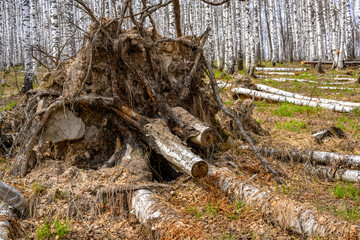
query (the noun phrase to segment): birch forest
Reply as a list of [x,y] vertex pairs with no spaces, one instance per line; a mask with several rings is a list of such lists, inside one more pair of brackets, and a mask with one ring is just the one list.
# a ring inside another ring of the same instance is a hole
[[0,239],[157,239],[161,240],[184,239],[360,239],[360,0],[0,0]]

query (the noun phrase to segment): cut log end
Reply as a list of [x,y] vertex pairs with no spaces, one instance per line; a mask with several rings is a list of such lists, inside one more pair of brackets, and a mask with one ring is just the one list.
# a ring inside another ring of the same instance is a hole
[[191,172],[193,177],[197,179],[199,179],[205,177],[208,173],[208,164],[204,161],[200,161],[196,163],[195,163],[192,168]]
[[211,133],[212,131],[211,129],[207,129],[200,134],[196,136],[190,138],[189,140],[193,143],[205,146],[208,146],[213,143],[213,137]]

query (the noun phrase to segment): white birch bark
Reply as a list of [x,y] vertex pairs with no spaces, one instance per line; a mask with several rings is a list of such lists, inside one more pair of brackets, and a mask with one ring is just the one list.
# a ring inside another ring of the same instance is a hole
[[353,29],[352,18],[351,13],[350,0],[346,0],[348,1],[345,1],[345,27],[346,35],[345,39],[346,45],[346,59],[353,59],[355,58],[354,51],[353,36],[354,38]]
[[105,0],[105,16],[110,17],[111,17],[111,4],[110,0]]
[[294,54],[294,60],[297,61],[300,59],[300,55],[299,53],[300,49],[299,42],[300,42],[299,35],[299,29],[298,16],[299,8],[298,10],[299,2],[296,0],[293,1],[295,2],[290,2],[290,6],[292,10],[291,14],[292,18],[291,17],[292,21],[291,24],[294,26],[292,27],[293,33],[293,40],[294,46],[293,45]]
[[272,56],[271,60],[274,66],[278,61],[279,61],[278,56],[279,47],[277,34],[278,34],[277,30],[276,17],[275,18],[276,11],[274,3],[274,0],[268,0],[269,2],[269,8],[270,26],[270,31],[272,46]]
[[254,76],[255,72],[256,54],[256,48],[258,47],[259,41],[259,14],[258,9],[260,2],[259,4],[259,0],[253,0],[253,20],[252,29],[250,30],[250,34],[251,54],[250,73],[251,76]]
[[339,60],[338,61],[339,56],[338,51],[339,50],[338,45],[338,33],[336,21],[337,10],[336,7],[334,0],[329,0],[330,16],[331,37],[331,50],[333,62],[332,68],[336,68]]
[[144,130],[147,137],[147,142],[156,152],[160,154],[171,163],[184,172],[191,176],[195,178],[201,178],[207,175],[208,169],[208,164],[199,157],[193,153],[186,147],[182,143],[180,139],[172,134],[163,120],[154,120],[154,121],[144,126]]
[[244,35],[242,29],[242,13],[241,15],[242,9],[242,5],[243,3],[239,1],[235,1],[236,20],[236,29],[237,35],[236,42],[237,50],[236,54],[237,64],[237,68],[238,70],[242,70],[243,68],[243,63],[242,44],[242,38]]
[[275,7],[274,11],[275,13],[276,29],[278,29],[277,33],[278,43],[278,58],[279,62],[283,62],[284,58],[284,54],[285,54],[283,50],[284,49],[283,36],[283,30],[281,18],[281,5],[280,7],[281,1],[277,2],[274,0],[275,2],[274,7]]
[[52,44],[51,46],[53,55],[57,55],[59,54],[60,42],[60,33],[58,17],[58,4],[57,0],[50,0],[50,8],[51,28],[51,36]]
[[2,201],[0,201],[0,216],[2,217],[0,221],[0,239],[3,240],[9,240],[13,239],[12,236],[12,231],[13,231],[11,223],[7,218],[12,219],[14,219],[15,216],[14,215],[12,207]]
[[244,3],[243,10],[243,14],[244,18],[243,19],[244,33],[245,49],[245,72],[248,74],[250,74],[251,68],[251,49],[254,45],[252,41],[250,27],[250,11],[249,9],[250,5],[249,1],[247,1]]
[[225,71],[229,73],[233,73],[234,71],[234,57],[233,46],[231,22],[231,16],[232,16],[231,12],[230,3],[228,3],[224,5],[224,9],[223,9],[225,16],[225,21],[223,26],[225,42],[225,54],[224,67]]
[[69,57],[73,56],[74,55],[76,51],[75,46],[75,38],[74,31],[75,33],[74,24],[74,19],[75,15],[74,10],[74,5],[73,7],[74,1],[72,0],[67,0],[66,5],[65,20],[65,35],[66,39],[65,39],[67,43],[66,46],[65,54]]
[[257,67],[256,70],[259,71],[273,71],[286,72],[284,71],[293,72],[304,72],[308,70],[307,68],[280,68],[264,67]]
[[286,44],[288,46],[286,46],[288,53],[288,62],[293,62],[294,54],[294,48],[293,37],[292,24],[291,17],[290,17],[292,13],[290,8],[289,3],[290,0],[284,0],[285,2],[285,12],[287,31],[286,31],[288,39],[288,40]]
[[170,4],[166,7],[168,7],[169,17],[169,29],[168,27],[169,31],[168,36],[173,37],[171,38],[176,38],[175,24],[174,9],[172,4]]
[[212,20],[214,32],[215,52],[215,53],[216,64],[219,68],[221,64],[220,55],[220,50],[219,37],[218,26],[217,8],[213,7],[212,10],[213,22]]
[[322,0],[315,0],[315,11],[316,21],[315,19],[316,25],[317,40],[318,58],[318,66],[319,72],[323,72],[322,68],[321,67],[321,63],[323,56],[323,39],[321,26],[320,11],[320,1]]
[[[146,189],[142,189],[134,192],[132,198],[131,202],[132,208],[131,213],[135,215],[138,220],[145,226],[149,227],[153,231],[157,234],[157,239],[173,239],[181,235],[181,238],[182,239],[197,239],[201,236],[203,236],[201,228],[192,225],[188,223],[184,223],[181,218],[181,214],[179,213],[167,203],[161,201],[158,195]],[[179,235],[174,236],[175,231]]]
[[355,182],[360,182],[360,171],[356,170],[340,169],[336,170],[330,167],[324,166],[312,166],[308,161],[305,165],[305,169],[307,173],[314,176],[314,177],[326,180],[333,181]]
[[22,194],[17,190],[10,186],[6,184],[2,181],[0,179],[0,199],[11,206],[17,210],[22,214],[26,214],[27,209],[26,200],[23,194]]
[[[342,166],[354,167],[355,168],[360,168],[360,156],[356,155],[349,155],[336,153],[332,152],[314,151],[303,151],[284,149],[271,148],[258,146],[257,148],[260,152],[266,156],[274,156],[282,158],[286,157],[291,159],[297,162],[305,162],[309,161],[313,163],[321,164],[326,165],[332,165],[334,166],[338,164]],[[239,147],[242,149],[249,149],[249,145],[243,145]]]
[[22,90],[24,93],[32,89],[34,76],[32,66],[31,43],[30,30],[30,4],[29,0],[24,0],[23,3],[23,17],[24,15],[23,23],[24,37],[23,42],[24,40],[23,46],[24,44],[24,56],[25,72],[23,89]]
[[273,94],[261,92],[244,88],[233,88],[232,92],[240,94],[252,96],[263,99],[267,99],[280,102],[288,102],[293,103],[296,105],[305,106],[320,107],[331,110],[339,112],[350,112],[354,110],[356,108],[339,104],[326,103],[308,100],[301,99],[290,97]]
[[[37,35],[38,37],[37,22],[37,0],[31,0],[30,12],[30,16],[31,40],[31,53],[36,56],[36,52],[34,50],[34,46],[35,46],[39,45]],[[36,60],[32,58],[32,69],[33,77],[36,78],[37,74],[37,62]]]
[[[308,20],[307,18],[308,23],[308,27],[309,49],[309,60],[315,60],[315,43],[314,32],[312,20],[315,18],[313,18],[312,9],[312,4],[311,0],[307,0],[307,14]],[[317,1],[319,0],[315,0]]]
[[3,23],[4,19],[3,14],[4,10],[3,1],[0,1],[0,67],[1,71],[3,71],[5,70],[4,57],[4,34]]
[[327,239],[349,238],[349,239],[357,237],[360,231],[360,227],[345,221],[340,221],[333,217],[325,214],[318,213],[315,208],[298,202],[261,189],[241,180],[237,179],[231,172],[226,169],[220,169],[216,170],[212,167],[209,174],[214,178],[221,189],[233,202],[243,202],[248,205],[254,207],[270,218],[272,222],[273,222],[285,229],[289,229],[294,232],[309,238],[319,238],[323,237]]
[[12,27],[10,15],[10,3],[6,1],[5,2],[5,23],[4,28],[5,26],[6,42],[6,46],[5,44],[6,50],[6,71],[9,72],[10,72],[11,61],[11,57],[12,51],[11,52],[12,38],[13,38],[12,33]]
[[346,21],[346,15],[345,10],[346,0],[341,0],[341,4],[340,25],[341,34],[340,43],[340,51],[337,66],[340,70],[341,69],[345,67],[345,64],[344,64],[346,56],[345,55],[345,51],[346,37],[345,39],[346,33],[345,23]]
[[336,104],[349,106],[356,107],[360,107],[360,103],[350,102],[334,100],[328,99],[316,98],[304,96],[296,93],[293,93],[278,89],[268,86],[261,84],[256,84],[256,87],[260,90],[284,96],[300,99],[310,100],[311,101],[317,101],[325,103],[332,103]]
[[318,83],[318,82],[310,80],[301,79],[297,79],[281,78],[271,78],[271,80],[282,82],[290,81],[303,82]]

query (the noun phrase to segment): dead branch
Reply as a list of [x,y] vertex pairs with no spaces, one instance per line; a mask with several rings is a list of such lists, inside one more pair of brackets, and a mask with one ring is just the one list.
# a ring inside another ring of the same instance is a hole
[[203,48],[206,42],[210,32],[210,28],[209,26],[203,34],[202,33],[202,38],[200,39],[200,43],[197,48],[196,55],[195,59],[194,64],[189,74],[185,79],[184,83],[183,90],[180,95],[180,101],[183,101],[188,95],[190,90],[189,87],[190,87],[195,73],[198,68],[198,65],[201,57],[203,53]]
[[271,167],[269,162],[265,159],[263,157],[257,149],[253,141],[246,132],[240,120],[236,115],[232,113],[227,109],[225,107],[223,104],[218,92],[218,88],[215,76],[212,68],[210,63],[206,60],[204,56],[203,57],[206,67],[208,70],[209,77],[214,96],[217,103],[219,107],[225,114],[233,119],[237,125],[243,138],[250,144],[251,148],[250,147],[251,150],[259,159],[274,176],[276,180],[279,184],[283,184],[279,177],[277,172]]

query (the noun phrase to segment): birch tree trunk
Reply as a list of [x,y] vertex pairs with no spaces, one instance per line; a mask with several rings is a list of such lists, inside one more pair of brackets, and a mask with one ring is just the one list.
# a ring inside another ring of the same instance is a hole
[[4,57],[4,32],[3,25],[4,17],[3,12],[4,10],[3,1],[0,1],[0,67],[1,71],[5,71]]
[[278,56],[279,47],[277,34],[277,27],[275,13],[276,15],[276,9],[274,4],[274,0],[268,0],[269,2],[269,8],[270,14],[269,12],[270,18],[270,31],[272,47],[272,63],[274,67],[278,61],[279,61]]
[[241,30],[242,28],[242,21],[241,16],[242,18],[241,11],[241,7],[243,3],[239,1],[235,1],[236,20],[236,29],[237,35],[236,42],[237,50],[236,54],[237,64],[237,68],[238,70],[242,70],[243,68],[243,63],[242,46],[242,42],[241,40],[243,35]]
[[347,1],[345,1],[345,22],[346,40],[345,38],[346,46],[346,59],[351,60],[353,60],[355,57],[354,50],[353,37],[354,39],[353,28],[351,13],[350,0]]
[[[31,53],[32,55],[36,55],[36,53],[34,50],[34,46],[38,46],[38,40],[37,17],[37,5],[38,1],[36,0],[31,0],[30,12],[30,16],[31,34]],[[34,80],[36,80],[37,76],[37,62],[36,60],[32,58],[32,71]]]
[[253,13],[254,13],[253,17],[253,21],[252,29],[248,32],[250,33],[251,53],[251,59],[249,75],[251,76],[255,76],[256,53],[256,47],[258,46],[259,40],[259,31],[258,33],[259,25],[259,14],[258,10],[259,4],[259,0],[253,0]]
[[243,10],[244,34],[245,50],[245,72],[246,74],[250,74],[251,68],[251,52],[252,48],[254,45],[252,41],[250,27],[250,17],[249,8],[250,4],[248,0],[244,3]]
[[223,10],[225,15],[225,20],[224,27],[225,33],[224,31],[225,43],[225,55],[224,70],[229,73],[232,74],[234,71],[234,58],[233,47],[231,21],[231,13],[230,2],[229,2],[227,3],[226,3]]
[[51,28],[51,34],[52,46],[51,44],[52,53],[55,57],[56,56],[60,54],[60,33],[58,17],[58,4],[57,0],[50,0],[50,8]]
[[331,50],[333,63],[332,68],[337,68],[338,63],[339,59],[338,49],[338,32],[336,26],[336,17],[337,11],[334,0],[329,0],[330,16],[331,37]]
[[340,69],[344,68],[345,66],[345,47],[346,41],[345,43],[346,29],[345,30],[346,15],[345,10],[346,0],[341,0],[341,13],[340,17],[341,27],[340,26],[341,31],[340,46],[340,50],[337,67]]
[[[309,59],[310,61],[315,60],[315,46],[314,31],[312,21],[313,17],[312,16],[312,4],[311,0],[307,0],[307,4],[308,28],[309,47],[309,51],[310,51],[309,55]],[[319,0],[315,0],[317,1]]]
[[215,50],[215,56],[217,67],[220,67],[221,63],[220,52],[219,35],[218,30],[217,12],[217,8],[212,8],[213,15],[212,13],[213,19],[213,26],[214,32]]
[[324,73],[323,69],[322,68],[323,49],[323,39],[321,27],[320,14],[320,0],[315,0],[315,6],[316,24],[317,36],[318,54],[318,72],[320,73]]
[[6,18],[5,16],[6,21],[5,25],[6,35],[6,72],[8,73],[10,72],[11,60],[11,45],[13,37],[12,32],[12,27],[10,15],[10,3],[7,1],[5,1],[5,5],[6,7],[5,12]]
[[25,62],[25,69],[24,80],[24,84],[22,88],[22,92],[25,93],[32,89],[33,87],[33,83],[34,75],[32,71],[32,65],[31,67],[32,61],[31,49],[30,28],[30,4],[29,0],[24,0],[23,3],[23,12],[24,20],[23,18],[24,39],[24,50],[25,56],[24,54]]
[[74,14],[75,16],[74,9],[74,1],[72,0],[67,0],[66,5],[65,19],[66,19],[65,25],[66,39],[65,39],[67,43],[66,45],[65,56],[66,54],[69,58],[70,57],[74,55],[76,51],[75,46],[75,39],[74,30],[75,32],[74,25]]

